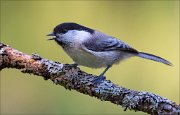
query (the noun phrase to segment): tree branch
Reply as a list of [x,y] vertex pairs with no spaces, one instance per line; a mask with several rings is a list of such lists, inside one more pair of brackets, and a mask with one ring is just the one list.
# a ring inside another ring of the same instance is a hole
[[126,109],[124,110],[128,109],[136,111],[142,111],[151,114],[180,114],[180,106],[173,102],[167,99],[152,93],[146,92],[141,92],[128,89],[117,85],[108,80],[104,80],[104,81],[98,84],[93,84],[93,82],[92,82],[97,76],[81,71],[79,68],[74,65],[64,64],[62,64],[58,62],[54,62],[50,60],[45,59],[35,54],[31,55],[28,55],[18,51],[0,42],[0,70],[4,69],[5,68],[15,68],[20,69],[24,73],[31,73],[38,76],[42,76],[45,80],[49,80],[48,79],[52,80],[55,84],[60,85],[70,90],[73,89],[77,91],[87,95],[96,97],[101,100],[104,101],[109,101],[115,104],[120,105]]

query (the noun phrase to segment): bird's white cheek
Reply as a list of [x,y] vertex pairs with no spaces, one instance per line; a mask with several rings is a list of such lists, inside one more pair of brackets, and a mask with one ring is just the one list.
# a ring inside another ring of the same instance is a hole
[[83,31],[77,31],[75,37],[76,41],[83,42],[89,39],[90,39],[91,35],[89,32]]
[[76,47],[75,48],[79,46],[81,45],[79,44],[81,44],[85,41],[90,38],[91,34],[85,31],[69,30],[71,31],[69,31],[65,34],[61,35],[61,38],[63,42],[72,47]]

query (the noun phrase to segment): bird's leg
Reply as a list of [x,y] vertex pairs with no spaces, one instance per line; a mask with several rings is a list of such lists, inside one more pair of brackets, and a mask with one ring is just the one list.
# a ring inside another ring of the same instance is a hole
[[104,76],[104,75],[106,72],[111,66],[112,65],[108,65],[105,69],[99,76],[100,78],[100,76]]
[[100,83],[102,81],[106,79],[106,77],[104,75],[106,72],[112,65],[108,65],[104,71],[97,77],[93,80],[94,85],[95,84]]

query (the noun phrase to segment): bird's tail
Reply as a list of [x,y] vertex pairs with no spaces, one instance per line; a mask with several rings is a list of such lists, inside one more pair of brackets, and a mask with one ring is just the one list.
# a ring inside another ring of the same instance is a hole
[[150,54],[142,52],[139,52],[138,56],[142,58],[148,59],[159,62],[163,63],[167,65],[172,66],[172,63],[160,57]]

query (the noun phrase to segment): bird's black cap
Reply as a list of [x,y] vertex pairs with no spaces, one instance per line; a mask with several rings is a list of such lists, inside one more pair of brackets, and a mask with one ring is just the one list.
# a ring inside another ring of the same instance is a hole
[[84,26],[80,25],[76,23],[70,22],[67,22],[60,24],[55,27],[54,30],[53,34],[56,35],[56,33],[63,34],[67,32],[69,30],[83,30],[88,32],[92,34],[93,32],[94,34],[94,30]]

